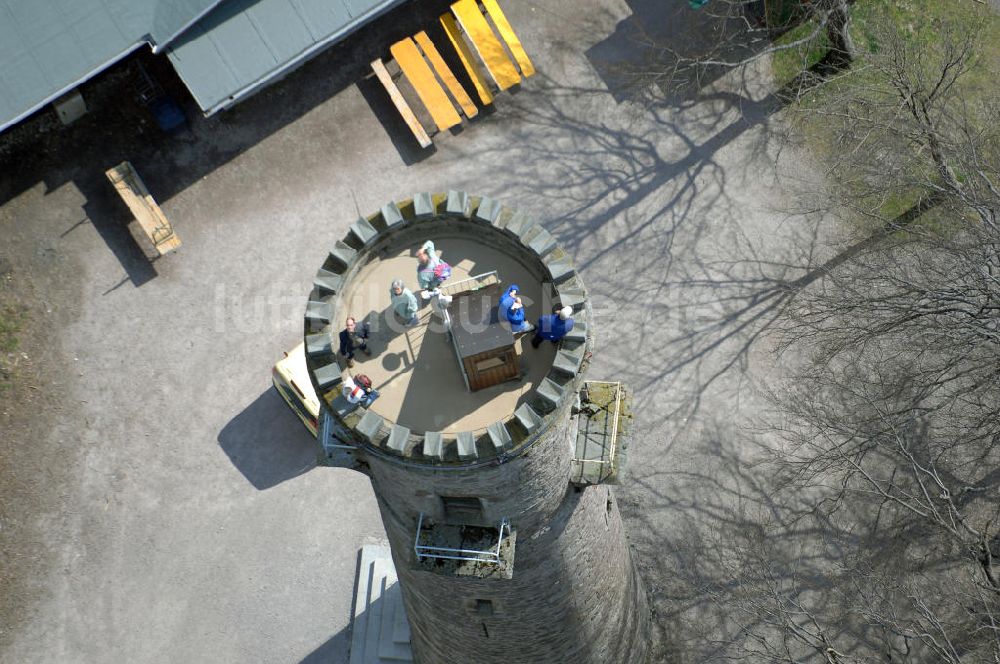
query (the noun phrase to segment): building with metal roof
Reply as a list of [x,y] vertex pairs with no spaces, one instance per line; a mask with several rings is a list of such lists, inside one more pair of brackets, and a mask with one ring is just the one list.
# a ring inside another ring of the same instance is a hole
[[237,0],[228,0],[179,37],[167,50],[169,58],[202,110],[210,114],[231,106],[279,78],[320,51],[393,6],[402,0]]
[[221,110],[252,94],[402,0],[0,0],[0,131],[16,123],[147,44],[155,54],[164,51],[206,115]]

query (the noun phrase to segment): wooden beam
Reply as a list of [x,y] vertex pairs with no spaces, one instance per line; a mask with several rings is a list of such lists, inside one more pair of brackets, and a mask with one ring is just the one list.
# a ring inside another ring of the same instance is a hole
[[528,57],[520,41],[496,0],[481,0],[487,12],[497,27],[501,35],[515,59],[524,77],[532,76],[535,72],[534,66]]
[[395,84],[380,58],[371,62],[371,66],[377,77],[388,93],[393,103],[417,140],[421,147],[425,148],[430,147],[432,143],[424,128],[412,111]]
[[410,37],[397,42],[390,47],[390,52],[433,119],[439,130],[445,130],[461,123],[461,118],[457,112],[415,43]]
[[468,46],[452,14],[445,14],[440,17],[440,21],[447,34],[474,86],[483,104],[491,104],[493,100],[485,75]]
[[514,64],[509,58],[503,45],[498,39],[482,13],[476,0],[460,0],[451,5],[451,9],[462,28],[468,36],[483,63],[500,90],[505,90],[519,83],[521,78]]
[[468,119],[478,115],[478,109],[445,62],[426,33],[422,31],[416,34],[414,38],[421,49],[434,68],[438,76],[443,82],[451,95],[459,105]]
[[181,246],[180,238],[175,234],[170,224],[130,162],[125,161],[120,164],[107,170],[106,177],[112,182],[121,198],[126,204],[144,232],[161,256]]

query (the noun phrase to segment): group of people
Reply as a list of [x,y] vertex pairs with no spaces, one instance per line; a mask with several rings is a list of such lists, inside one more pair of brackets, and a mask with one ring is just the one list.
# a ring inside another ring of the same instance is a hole
[[542,342],[547,340],[557,344],[573,327],[574,323],[572,317],[573,310],[571,306],[554,307],[551,314],[541,316],[534,325],[526,321],[524,307],[519,294],[519,288],[518,284],[511,284],[501,297],[499,304],[499,313],[511,326],[512,331],[516,334],[535,332],[531,340],[532,348],[538,348]]
[[[519,294],[521,288],[516,284],[511,284],[501,296],[498,308],[499,316],[509,324],[514,334],[524,334],[535,331],[530,344],[536,349],[546,340],[557,344],[574,326],[572,306],[554,307],[551,314],[543,315],[533,324],[525,320],[525,309]],[[422,299],[426,301],[436,296],[443,298],[439,287],[451,276],[451,267],[441,259],[432,241],[426,241],[417,251],[417,281]],[[344,328],[339,335],[339,353],[349,368],[353,368],[355,354],[358,350],[368,356],[372,354],[368,346],[370,327],[367,322],[360,324],[352,317],[348,317]],[[392,312],[409,327],[419,324],[418,312],[419,306],[416,295],[407,287],[402,279],[394,279],[389,287]],[[378,395],[367,376],[361,374],[345,381],[344,396],[353,403],[370,404]]]
[[[416,256],[418,261],[417,270],[417,280],[423,300],[427,300],[439,294],[439,287],[451,275],[451,267],[440,258],[432,241],[426,241],[418,250]],[[390,298],[393,311],[408,326],[414,326],[418,324],[418,303],[416,297],[412,291],[406,287],[402,279],[395,279],[390,285]]]
[[[439,293],[438,286],[451,275],[451,267],[440,259],[432,241],[426,241],[417,252],[418,263],[417,276],[423,299],[427,300]],[[359,325],[354,317],[349,316],[346,320],[345,327],[339,334],[339,353],[350,369],[356,365],[354,359],[357,350],[370,357],[372,353],[368,346],[370,334],[370,326],[367,321]],[[402,279],[395,279],[390,286],[390,298],[393,311],[410,327],[418,324],[418,305],[416,297],[405,285]],[[368,406],[379,396],[369,377],[362,373],[345,380],[342,390],[344,397],[350,402]]]

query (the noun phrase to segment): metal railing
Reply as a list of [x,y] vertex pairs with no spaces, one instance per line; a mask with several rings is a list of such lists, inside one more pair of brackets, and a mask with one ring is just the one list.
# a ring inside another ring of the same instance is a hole
[[488,286],[501,283],[497,270],[490,271],[455,281],[448,281],[440,286],[440,291],[445,294],[450,295],[459,295],[474,292]]
[[615,457],[618,422],[622,398],[622,390],[620,381],[586,381],[585,384],[595,384],[614,385],[615,402],[614,411],[612,415],[612,426],[610,438],[608,458],[596,459],[572,458],[572,462],[602,464],[612,464]]
[[333,432],[334,420],[330,413],[324,410],[322,416],[320,431],[318,437],[324,452],[330,457],[331,451],[335,449],[356,449],[355,446],[333,441],[340,441]]
[[420,512],[414,544],[414,551],[418,561],[424,558],[443,559],[501,564],[500,553],[505,534],[510,535],[510,524],[507,518],[502,519],[497,528],[499,534],[496,546],[489,550],[478,550],[431,546],[420,543],[421,534],[423,530],[424,514]]

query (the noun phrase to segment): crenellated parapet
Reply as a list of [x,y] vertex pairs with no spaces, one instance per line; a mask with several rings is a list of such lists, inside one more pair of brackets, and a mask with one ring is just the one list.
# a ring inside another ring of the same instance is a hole
[[[458,190],[445,193],[420,193],[409,199],[388,203],[377,212],[354,221],[346,235],[334,243],[316,275],[304,319],[307,364],[315,391],[339,425],[336,429],[344,443],[364,448],[367,453],[392,457],[401,462],[434,467],[468,467],[505,461],[531,448],[555,422],[564,422],[581,386],[593,341],[590,304],[584,287],[569,256],[546,229],[525,212],[506,206],[493,198],[472,196]],[[392,421],[371,409],[349,403],[341,395],[341,386],[348,375],[338,362],[336,336],[347,308],[344,298],[363,267],[384,254],[388,248],[409,244],[417,247],[430,232],[436,237],[474,238],[520,264],[541,282],[546,305],[572,306],[576,325],[560,343],[546,374],[514,410],[478,429],[455,431],[413,431],[403,423]]]

